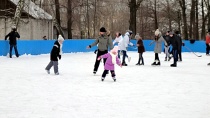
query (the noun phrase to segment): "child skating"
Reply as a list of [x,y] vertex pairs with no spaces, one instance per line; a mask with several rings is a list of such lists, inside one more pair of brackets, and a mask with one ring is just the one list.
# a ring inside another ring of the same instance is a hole
[[103,58],[106,58],[107,59],[105,63],[104,70],[104,72],[103,72],[101,80],[104,81],[105,78],[108,71],[112,72],[111,73],[112,79],[113,77],[114,82],[116,81],[115,68],[114,68],[116,63],[118,65],[121,67],[122,67],[121,63],[118,57],[117,58],[118,47],[116,46],[108,53],[98,57],[98,61],[99,60]]
[[50,70],[53,65],[54,67],[54,71],[55,75],[59,75],[58,68],[58,57],[60,61],[61,57],[61,54],[62,50],[61,49],[64,39],[60,34],[57,41],[56,40],[50,54],[50,61],[46,68],[44,69],[46,70],[48,74],[50,74]]
[[[135,65],[144,65],[143,53],[145,52],[144,44],[143,43],[142,38],[138,35],[136,35],[135,38],[137,40],[137,44],[139,56],[138,63]],[[141,63],[140,64],[140,62],[141,62]]]

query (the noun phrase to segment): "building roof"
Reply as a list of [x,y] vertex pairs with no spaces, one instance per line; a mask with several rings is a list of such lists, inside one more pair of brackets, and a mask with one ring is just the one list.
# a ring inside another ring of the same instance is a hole
[[[30,0],[25,0],[25,4],[26,4],[23,9],[24,11],[33,17],[37,19],[45,19],[52,20],[52,16],[46,12],[41,8],[35,4],[35,3]],[[10,1],[16,5],[18,4],[19,0],[8,0]]]

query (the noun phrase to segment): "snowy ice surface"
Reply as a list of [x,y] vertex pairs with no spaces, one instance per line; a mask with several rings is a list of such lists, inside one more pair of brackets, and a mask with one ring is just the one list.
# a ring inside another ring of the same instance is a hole
[[110,74],[108,74],[104,82],[101,82],[101,75],[103,71],[103,66],[102,62],[99,69],[95,77],[92,73],[94,63],[96,56],[93,52],[87,53],[77,53],[63,54],[62,58],[59,62],[59,69],[60,75],[56,76],[51,68],[51,74],[47,74],[44,69],[49,62],[49,54],[36,56],[30,55],[25,55],[15,58],[0,57],[0,70],[1,74],[0,79],[0,118],[210,118],[210,66],[206,66],[210,61],[210,57],[205,55],[204,53],[197,53],[203,57],[197,57],[192,53],[183,53],[183,61],[178,63],[178,68],[173,68],[169,66],[173,60],[169,62],[165,62],[163,52],[160,56],[161,62],[161,67],[152,67],[151,64],[154,59],[154,52],[144,52],[145,66],[136,66],[138,55],[136,52],[128,52],[128,55],[132,57],[131,61],[127,67],[122,67],[116,66],[116,74],[117,82],[113,82]]

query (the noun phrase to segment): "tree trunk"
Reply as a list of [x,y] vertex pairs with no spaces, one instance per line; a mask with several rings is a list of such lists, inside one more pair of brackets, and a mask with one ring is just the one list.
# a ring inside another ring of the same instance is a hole
[[16,27],[16,29],[19,23],[22,11],[23,7],[24,9],[25,0],[19,0],[18,4],[17,5],[14,17],[12,21],[12,25]]
[[195,13],[195,18],[196,16],[195,21],[195,29],[194,31],[195,37],[194,37],[197,41],[199,39],[199,35],[198,22],[199,22],[198,15],[198,0],[194,1],[196,2]]
[[87,0],[87,31],[88,29],[87,33],[87,37],[89,40],[90,36],[90,30],[89,32],[90,28],[89,17],[89,0]]
[[165,1],[167,2],[167,12],[169,24],[169,30],[172,31],[171,23],[171,19],[170,8],[169,0]]
[[133,34],[136,34],[136,17],[137,15],[136,14],[138,9],[140,5],[143,0],[136,0],[138,1],[134,0],[130,0],[129,4],[130,12],[129,28],[129,29],[133,31]]
[[196,38],[194,36],[194,34],[195,30],[194,32],[195,28],[195,0],[191,0],[192,4],[191,7],[190,18],[190,22],[189,33],[189,37],[192,39]]
[[154,7],[155,7],[154,11],[154,15],[155,19],[154,18],[155,22],[155,29],[158,29],[158,25],[157,14],[157,1],[155,0]]
[[97,0],[95,0],[94,5],[95,9],[94,10],[94,28],[93,26],[94,30],[94,37],[96,37],[96,28],[97,24],[96,19],[97,7]]
[[58,32],[58,34],[61,34],[65,39],[64,34],[60,25],[55,17],[55,12],[54,11],[52,2],[49,0],[48,0],[48,4],[50,4],[50,9],[52,13],[51,12],[53,19],[53,23],[56,28]]
[[202,26],[201,39],[205,39],[205,21],[204,17],[205,19],[204,14],[204,0],[201,1],[202,15]]
[[67,21],[68,25],[67,24],[68,27],[68,39],[72,39],[72,0],[68,0],[68,17],[67,15],[68,19],[68,23]]
[[57,21],[59,25],[61,25],[60,14],[60,7],[59,0],[55,0],[55,4],[56,16]]
[[184,39],[187,40],[188,40],[188,29],[187,31],[188,27],[187,29],[187,23],[186,10],[185,0],[179,0],[180,6],[182,10],[182,14],[184,27]]

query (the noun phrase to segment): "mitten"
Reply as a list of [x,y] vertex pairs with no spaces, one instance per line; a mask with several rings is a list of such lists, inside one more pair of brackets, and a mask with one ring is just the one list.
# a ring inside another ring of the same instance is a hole
[[61,55],[58,56],[60,61],[61,58]]
[[102,57],[98,57],[97,60],[100,60],[101,58]]

